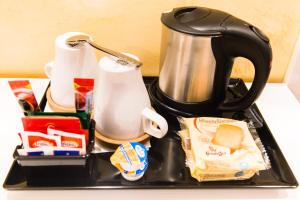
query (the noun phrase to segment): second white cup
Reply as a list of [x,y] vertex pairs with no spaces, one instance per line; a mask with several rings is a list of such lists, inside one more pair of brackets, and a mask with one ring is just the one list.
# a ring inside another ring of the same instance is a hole
[[166,120],[160,115],[151,109],[151,104],[142,76],[140,69],[133,66],[120,64],[116,59],[110,56],[108,56],[101,59],[99,63],[98,78],[96,90],[94,116],[96,123],[96,129],[103,135],[109,138],[117,140],[128,140],[137,138],[146,133],[155,137],[160,138],[166,134],[168,130],[168,125]]

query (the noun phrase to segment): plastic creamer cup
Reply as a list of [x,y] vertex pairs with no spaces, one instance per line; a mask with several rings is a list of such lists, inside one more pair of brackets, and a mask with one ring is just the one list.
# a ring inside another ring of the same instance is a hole
[[110,160],[113,165],[120,171],[123,177],[127,180],[131,181],[135,181],[141,178],[146,170],[148,166],[147,150],[143,144],[136,142],[129,142],[119,146],[115,152],[111,157]]

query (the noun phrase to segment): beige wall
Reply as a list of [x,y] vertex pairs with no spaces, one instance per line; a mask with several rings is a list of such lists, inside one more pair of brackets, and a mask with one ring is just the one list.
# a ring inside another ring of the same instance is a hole
[[[261,28],[270,38],[274,56],[270,81],[277,82],[282,81],[287,68],[300,27],[300,0],[254,0],[250,1],[236,0],[172,0],[72,0],[0,0],[0,77],[44,77],[43,65],[53,58],[54,52],[54,40],[56,36],[68,31],[81,31],[91,34],[98,43],[107,47],[120,51],[126,51],[138,55],[144,63],[143,70],[144,75],[157,75],[159,59],[161,26],[160,19],[161,12],[175,7],[186,5],[194,5],[205,6],[226,11],[247,21]],[[239,59],[235,64],[234,75],[248,79],[253,75],[251,64],[243,59]]]

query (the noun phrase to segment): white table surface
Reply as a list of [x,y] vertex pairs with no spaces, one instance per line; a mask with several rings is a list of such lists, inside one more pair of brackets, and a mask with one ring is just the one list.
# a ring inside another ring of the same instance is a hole
[[[51,191],[47,190],[31,191],[7,191],[1,187],[0,191],[0,200],[4,200],[8,199],[12,200],[16,199],[29,200],[52,199],[68,199],[72,200],[83,199],[100,199],[104,200],[113,199],[118,199],[122,200],[129,199],[149,200],[164,199],[168,199],[172,200],[177,199],[300,199],[300,188],[292,189],[226,189],[172,190],[61,190]],[[294,96],[285,84],[267,84],[262,94],[256,102],[270,129],[296,177],[300,182],[300,158],[299,154],[300,146],[300,105]],[[21,120],[22,112],[10,89],[6,79],[2,78],[0,81],[0,160],[1,167],[0,174],[0,182],[3,183],[13,161],[12,154],[16,145],[20,143],[17,133],[22,130]],[[38,99],[40,99],[48,83],[48,79],[30,79],[33,88]]]

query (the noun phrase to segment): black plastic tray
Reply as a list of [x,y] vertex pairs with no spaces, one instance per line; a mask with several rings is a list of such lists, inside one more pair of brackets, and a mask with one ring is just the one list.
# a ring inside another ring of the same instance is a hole
[[[169,124],[170,129],[167,135],[162,139],[151,138],[151,147],[149,153],[149,167],[142,179],[135,182],[130,182],[123,179],[118,171],[111,165],[109,159],[112,153],[92,154],[86,167],[53,167],[48,172],[38,167],[29,173],[15,161],[12,165],[3,186],[7,189],[19,189],[23,190],[38,189],[111,189],[115,188],[148,189],[166,189],[193,188],[197,189],[214,188],[288,188],[297,187],[298,183],[289,166],[256,105],[252,105],[250,108],[242,112],[234,113],[222,113],[222,117],[241,119],[248,119],[252,121],[256,124],[258,134],[259,134],[269,156],[272,165],[271,169],[263,171],[247,180],[237,181],[226,181],[206,182],[200,183],[190,176],[189,170],[185,165],[185,155],[181,147],[180,139],[176,134],[176,128],[177,124]],[[244,83],[240,79],[235,79],[230,82],[228,93],[229,98],[234,98],[243,95],[247,90]],[[156,78],[154,77],[145,77],[144,80],[147,86]]]

